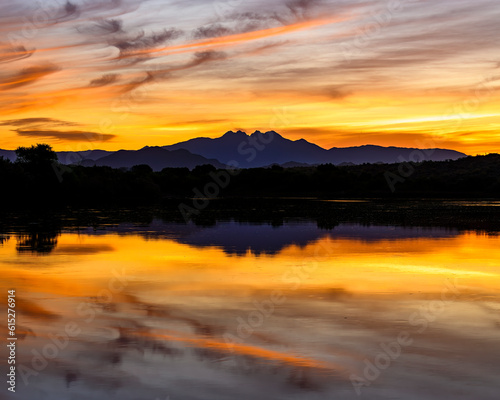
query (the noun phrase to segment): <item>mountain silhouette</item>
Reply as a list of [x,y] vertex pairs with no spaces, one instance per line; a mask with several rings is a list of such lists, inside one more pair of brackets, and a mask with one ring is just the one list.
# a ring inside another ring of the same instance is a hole
[[[111,151],[99,150],[86,150],[88,151],[73,152],[69,151],[57,152],[58,160],[61,164],[67,164],[65,165],[75,164],[79,164],[85,160],[91,160],[95,161],[106,156],[115,153]],[[16,161],[16,155],[14,150],[0,150],[0,157],[3,157],[12,161]]]
[[58,161],[63,164],[69,165],[70,164],[78,164],[86,160],[90,160],[95,161],[102,158],[115,153],[111,151],[97,150],[87,150],[89,151],[75,152],[57,152],[58,157]]
[[[256,131],[250,135],[240,131],[235,132],[230,131],[218,138],[196,138],[168,146],[162,147],[169,150],[180,149],[185,149],[208,158],[214,158],[225,164],[236,161],[241,168],[268,166],[274,164],[283,164],[294,163],[314,165],[328,163],[336,164],[349,163],[355,164],[370,163],[395,163],[410,159],[410,154],[419,149],[413,148],[388,147],[369,145],[354,147],[325,149],[304,139],[290,140],[273,131],[263,133]],[[453,150],[439,149],[428,149],[424,152],[419,152],[423,157],[417,159],[421,161],[426,160],[439,161],[450,159],[454,160],[467,155]]]
[[96,160],[85,160],[82,164],[86,166],[107,166],[115,168],[130,168],[136,165],[147,164],[155,171],[160,171],[164,168],[186,167],[192,169],[199,165],[210,164],[219,169],[227,168],[227,166],[214,159],[208,159],[200,155],[194,154],[184,149],[174,150],[167,150],[160,147],[145,147],[137,151],[131,150],[121,150]]
[[[92,150],[80,152],[57,152],[58,159],[63,165],[80,164],[84,166],[108,166],[116,168],[130,168],[135,165],[146,164],[150,166],[156,171],[168,167],[186,167],[191,169],[198,165],[210,164],[217,168],[224,168],[231,165],[243,168],[264,167],[278,164],[285,167],[314,165],[330,163],[337,165],[350,165],[368,163],[398,163],[404,161],[435,161],[454,160],[467,156],[457,151],[444,149],[422,149],[368,145],[353,147],[325,149],[304,139],[290,140],[273,131],[265,132],[256,131],[250,135],[242,131],[230,131],[217,138],[200,137],[162,147],[145,147],[139,150],[121,150],[114,152],[99,150]],[[0,155],[14,162],[16,158],[14,150],[0,150]]]
[[15,161],[16,159],[16,155],[14,150],[4,150],[0,149],[0,157],[2,157],[11,161]]
[[163,147],[167,149],[185,149],[197,154],[217,159],[225,164],[235,160],[241,168],[260,167],[276,164],[281,164],[292,162],[310,164],[318,164],[331,162],[324,149],[303,139],[297,141],[293,141],[285,138],[273,131],[262,133],[256,130],[251,136],[241,131],[234,132],[230,131],[218,138],[198,138]]

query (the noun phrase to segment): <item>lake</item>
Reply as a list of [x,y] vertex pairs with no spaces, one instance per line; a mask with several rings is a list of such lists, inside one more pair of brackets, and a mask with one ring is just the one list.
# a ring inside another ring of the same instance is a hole
[[[2,336],[8,337],[6,304],[8,290],[16,290],[16,395],[2,388],[0,399],[183,399],[443,399],[497,399],[500,388],[500,238],[492,226],[496,225],[494,210],[499,204],[454,202],[450,220],[444,223],[438,210],[420,224],[374,218],[369,221],[333,202],[323,207],[336,207],[337,215],[350,215],[330,223],[300,216],[254,220],[215,218],[209,223],[182,222],[151,214],[146,218],[110,218],[107,212],[91,209],[74,216],[69,212],[48,226],[16,214],[4,218],[0,238],[0,267],[4,317],[1,322]],[[474,230],[474,218],[462,219],[468,209],[490,207],[492,218],[480,217]],[[82,215],[93,222],[81,222]]]

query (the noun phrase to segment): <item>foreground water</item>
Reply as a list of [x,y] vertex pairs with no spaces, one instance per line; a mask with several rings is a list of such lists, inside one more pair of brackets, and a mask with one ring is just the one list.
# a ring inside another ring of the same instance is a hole
[[[7,301],[7,290],[16,289],[16,394],[8,392],[6,382],[0,392],[0,398],[43,399],[281,399],[498,399],[500,372],[500,238],[493,234],[449,228],[398,227],[342,223],[329,230],[319,229],[316,223],[305,220],[291,220],[279,226],[224,221],[208,227],[155,221],[145,224],[121,223],[97,228],[65,228],[54,234],[12,229],[3,233],[0,251],[1,296]],[[7,313],[3,312],[2,337],[8,338]],[[2,356],[3,371],[7,371],[7,356]]]

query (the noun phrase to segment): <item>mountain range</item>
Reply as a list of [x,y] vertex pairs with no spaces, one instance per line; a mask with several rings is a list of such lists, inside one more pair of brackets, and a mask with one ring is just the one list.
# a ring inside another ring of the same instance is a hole
[[[100,150],[92,150],[80,152],[57,152],[58,159],[63,165],[80,164],[86,166],[108,166],[116,168],[129,168],[135,165],[146,164],[156,171],[169,167],[187,167],[191,169],[198,165],[210,164],[217,168],[225,168],[229,166],[236,166],[242,168],[264,167],[276,164],[286,166],[303,166],[330,163],[337,165],[346,164],[381,163],[395,163],[416,158],[420,161],[427,160],[434,161],[453,160],[467,156],[463,153],[445,149],[423,149],[367,145],[355,147],[325,149],[304,139],[290,140],[273,131],[265,132],[256,131],[250,135],[242,131],[230,131],[217,138],[196,138],[163,147],[144,147],[138,150],[120,150],[115,152]],[[12,161],[16,158],[14,150],[0,150],[0,155]]]

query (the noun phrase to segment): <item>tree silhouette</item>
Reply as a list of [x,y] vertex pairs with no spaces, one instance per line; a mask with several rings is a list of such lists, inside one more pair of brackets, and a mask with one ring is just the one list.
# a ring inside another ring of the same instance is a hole
[[[280,167],[243,169],[232,175],[230,183],[220,191],[220,197],[232,198],[259,197],[317,197],[326,199],[345,198],[381,198],[432,197],[436,198],[467,197],[500,198],[500,154],[491,154],[487,156],[466,157],[453,161],[410,163],[413,173],[407,176],[401,164],[368,164],[345,166],[327,164],[316,166],[284,168]],[[16,150],[17,158],[15,163],[0,157],[0,187],[6,188],[8,195],[0,196],[0,205],[9,205],[41,207],[71,205],[87,206],[91,205],[142,204],[161,204],[170,199],[190,199],[200,191],[217,184],[217,178],[231,172],[218,170],[213,165],[202,165],[190,170],[186,168],[166,168],[159,172],[155,171],[148,165],[137,165],[129,169],[114,169],[110,167],[87,167],[80,165],[73,165],[69,168],[58,163],[56,154],[48,144],[39,144],[29,147],[20,147]],[[396,190],[392,192],[386,178],[389,173],[398,178]]]
[[57,161],[57,154],[53,150],[51,146],[47,144],[37,144],[30,147],[18,147],[15,151],[17,158],[17,162],[30,165],[34,167],[41,167],[50,166]]
[[18,147],[15,151],[17,157],[16,161],[13,165],[19,170],[19,174],[16,179],[15,185],[18,196],[23,202],[29,202],[34,206],[43,206],[49,204],[55,204],[54,202],[60,195],[59,182],[55,170],[58,165],[57,160],[57,155],[49,144],[38,144],[30,147]]

